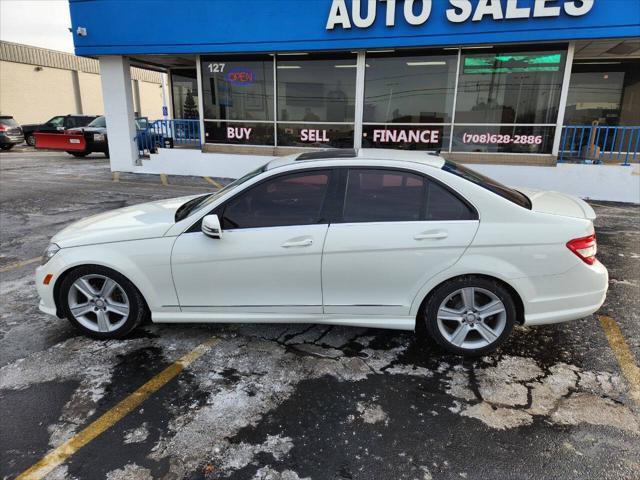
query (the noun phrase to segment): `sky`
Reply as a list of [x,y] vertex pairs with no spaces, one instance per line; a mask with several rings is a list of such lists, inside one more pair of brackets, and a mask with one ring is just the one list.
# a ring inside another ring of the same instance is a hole
[[0,40],[26,44],[56,50],[64,51],[73,53],[73,38],[69,30],[71,24],[67,0],[0,0]]

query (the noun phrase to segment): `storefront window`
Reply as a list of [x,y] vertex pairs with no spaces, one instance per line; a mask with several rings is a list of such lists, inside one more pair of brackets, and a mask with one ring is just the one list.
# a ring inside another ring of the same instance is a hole
[[305,147],[353,147],[353,136],[355,112],[356,69],[356,54],[300,54],[298,55],[278,55],[277,63],[278,145]]
[[[454,151],[499,152],[512,153],[551,153],[561,91],[566,53],[561,49],[525,51],[510,49],[495,49],[479,52],[462,51],[452,147]],[[495,127],[485,127],[494,123]]]
[[364,116],[364,123],[422,123],[450,123],[454,97],[457,54],[408,54],[402,53],[367,53],[366,64]]
[[176,69],[171,71],[171,81],[173,105],[173,116],[177,119],[199,119],[198,102],[198,94],[197,77],[196,68],[192,69]]
[[419,150],[438,150],[449,145],[450,124],[452,115],[458,52],[430,51],[413,52],[412,51],[385,53],[368,52],[366,59],[364,111],[363,116],[363,146],[371,148],[393,148]]
[[246,56],[242,57],[212,56],[202,58],[203,96],[206,142],[211,143],[241,143],[257,145],[273,145],[273,58],[268,56]]
[[618,60],[594,61],[578,60],[573,65],[565,115],[565,125],[589,125],[597,121],[599,125],[616,126],[625,126],[640,125],[640,110],[633,104],[633,100],[640,98],[640,60]]

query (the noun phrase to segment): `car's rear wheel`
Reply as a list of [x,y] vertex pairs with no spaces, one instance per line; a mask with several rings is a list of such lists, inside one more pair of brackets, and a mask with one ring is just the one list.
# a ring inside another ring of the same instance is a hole
[[84,266],[73,271],[63,279],[60,290],[60,304],[67,319],[77,328],[89,336],[100,339],[111,339],[124,337],[140,324],[147,315],[146,303],[138,290],[128,279],[117,272],[108,268],[99,266]]
[[439,286],[431,295],[424,309],[426,328],[431,337],[442,347],[451,353],[467,356],[478,356],[494,351],[505,341],[511,332],[516,321],[517,312],[515,303],[508,289],[498,281],[482,277],[467,276],[453,279]]

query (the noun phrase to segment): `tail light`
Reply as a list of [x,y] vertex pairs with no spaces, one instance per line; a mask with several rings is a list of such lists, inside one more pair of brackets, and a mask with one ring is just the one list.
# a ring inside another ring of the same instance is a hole
[[594,234],[589,236],[572,240],[567,243],[567,247],[583,261],[589,265],[593,265],[596,261],[597,247],[596,236]]
[[5,125],[1,124],[0,125],[0,132],[3,132],[7,130],[7,127]]

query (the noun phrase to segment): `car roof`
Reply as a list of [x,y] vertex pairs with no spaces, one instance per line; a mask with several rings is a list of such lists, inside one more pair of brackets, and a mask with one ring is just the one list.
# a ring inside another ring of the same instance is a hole
[[423,151],[415,151],[384,149],[366,149],[330,149],[290,155],[272,160],[266,167],[267,170],[292,164],[299,162],[308,162],[330,160],[361,159],[364,160],[382,160],[417,163],[428,166],[440,169],[444,165],[445,161],[438,153]]

